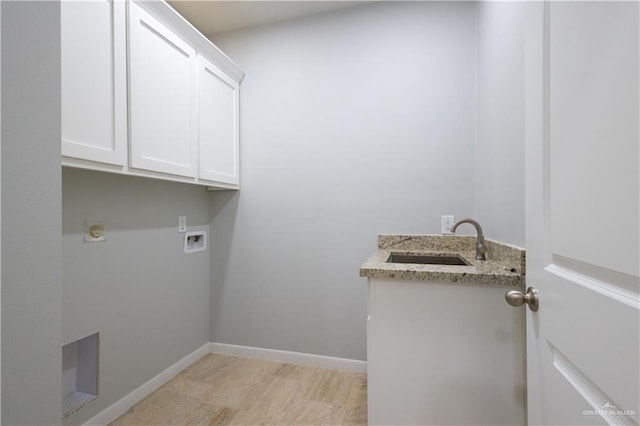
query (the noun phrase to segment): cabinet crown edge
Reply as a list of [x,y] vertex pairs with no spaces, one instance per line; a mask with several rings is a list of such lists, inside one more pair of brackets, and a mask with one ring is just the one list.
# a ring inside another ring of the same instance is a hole
[[197,54],[201,55],[212,62],[235,81],[240,84],[245,76],[245,72],[231,59],[208,38],[197,29],[178,12],[165,1],[145,1],[129,0],[154,15],[154,17],[169,27],[196,49]]

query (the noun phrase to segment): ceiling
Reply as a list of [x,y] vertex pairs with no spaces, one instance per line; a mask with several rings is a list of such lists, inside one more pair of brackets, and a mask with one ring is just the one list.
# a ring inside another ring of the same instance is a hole
[[206,36],[210,37],[218,33],[238,29],[292,19],[340,9],[356,5],[368,0],[350,1],[256,1],[233,0],[227,1],[205,0],[169,0],[170,5]]

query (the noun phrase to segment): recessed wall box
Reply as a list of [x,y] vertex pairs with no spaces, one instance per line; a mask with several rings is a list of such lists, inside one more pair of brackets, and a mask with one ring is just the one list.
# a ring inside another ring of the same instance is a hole
[[85,226],[84,241],[87,242],[105,242],[105,231],[104,224],[100,222],[85,222]]
[[62,347],[62,389],[63,396],[62,407],[63,417],[66,417],[76,411],[89,402],[98,397],[99,332],[86,337],[67,344]]
[[206,231],[193,231],[185,233],[184,240],[184,253],[190,253],[204,251],[206,250]]

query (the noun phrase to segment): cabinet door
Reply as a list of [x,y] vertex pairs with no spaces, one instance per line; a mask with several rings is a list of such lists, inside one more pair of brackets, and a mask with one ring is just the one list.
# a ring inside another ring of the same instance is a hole
[[199,178],[214,181],[232,184],[238,184],[239,176],[239,85],[214,65],[202,57],[198,55],[198,111],[199,157]]
[[196,177],[197,161],[195,76],[196,64],[195,51],[179,37],[137,5],[131,2],[129,8],[130,132],[131,152],[130,165],[135,168],[190,177]]
[[505,288],[482,285],[460,285],[448,282],[369,279],[370,322],[367,337],[369,425],[515,425],[524,423],[523,311],[511,308],[504,300]]
[[102,1],[81,2],[61,1],[61,77],[62,103],[62,155],[82,159],[117,165],[125,165],[127,152],[126,116],[126,76],[125,5],[123,1]]

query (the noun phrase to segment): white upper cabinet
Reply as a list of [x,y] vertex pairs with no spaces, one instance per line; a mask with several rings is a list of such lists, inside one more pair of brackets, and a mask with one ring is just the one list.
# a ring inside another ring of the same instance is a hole
[[164,1],[99,0],[87,1],[69,1],[61,1],[62,45],[62,164],[66,166],[203,185],[225,189],[237,189],[239,185],[239,86],[245,73],[223,53]]
[[238,153],[239,125],[239,84],[224,73],[216,66],[199,55],[197,64],[198,86],[198,128],[199,150],[199,178],[234,185],[238,185],[239,175]]
[[116,165],[125,165],[127,160],[126,106],[126,72],[125,5],[123,1],[103,1],[86,2],[61,1],[62,111],[62,156]]
[[194,49],[168,28],[134,3],[129,3],[129,71],[131,167],[182,176],[195,177],[197,173],[197,127],[196,104],[196,53]]

